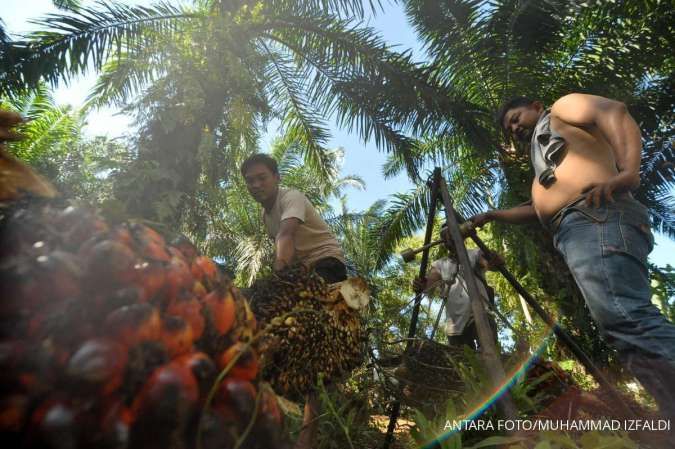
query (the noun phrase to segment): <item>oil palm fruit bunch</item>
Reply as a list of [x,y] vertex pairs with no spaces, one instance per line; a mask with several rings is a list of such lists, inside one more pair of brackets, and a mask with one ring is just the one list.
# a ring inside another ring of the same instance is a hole
[[365,333],[360,314],[349,306],[323,278],[300,264],[296,264],[255,283],[251,290],[250,300],[253,311],[265,331],[261,339],[260,349],[263,378],[269,381],[276,392],[292,399],[297,399],[312,389],[320,376],[327,382],[333,381],[350,372],[361,363],[365,345]]
[[[209,258],[200,255],[186,237],[167,238],[144,223],[130,221],[114,224],[104,220],[95,209],[68,204],[65,200],[23,197],[0,203],[0,442],[3,447],[133,449],[137,448],[188,449],[196,446],[198,433],[201,448],[285,448],[278,433],[281,417],[274,394],[258,382],[258,357],[251,341],[257,324],[246,300]],[[223,382],[214,382],[220,372]]]
[[420,339],[413,343],[407,356],[403,357],[403,363],[394,371],[394,375],[403,385],[404,399],[408,404],[423,408],[425,404],[442,403],[454,392],[462,391],[462,380],[457,370],[457,363],[463,363],[463,351],[461,347],[445,345],[429,339]]

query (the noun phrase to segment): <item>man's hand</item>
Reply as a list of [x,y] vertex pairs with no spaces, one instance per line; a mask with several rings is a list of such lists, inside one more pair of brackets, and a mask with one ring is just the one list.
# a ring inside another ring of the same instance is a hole
[[479,228],[490,222],[494,220],[495,218],[493,211],[489,211],[484,213],[478,214],[474,216],[469,219],[475,228]]
[[420,294],[421,293],[425,290],[426,286],[426,280],[418,277],[417,277],[412,281],[413,290],[416,294]]
[[487,270],[495,270],[502,266],[505,262],[502,256],[495,252],[491,251],[484,255],[487,262]]
[[635,185],[639,185],[639,175],[635,175],[628,172],[622,172],[607,181],[600,183],[593,183],[582,192],[586,197],[585,204],[590,207],[598,208],[603,204],[607,202],[614,202],[613,193],[620,193],[632,190]]

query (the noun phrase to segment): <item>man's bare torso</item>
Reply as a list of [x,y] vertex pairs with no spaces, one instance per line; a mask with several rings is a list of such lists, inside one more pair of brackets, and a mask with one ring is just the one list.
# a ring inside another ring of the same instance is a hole
[[593,127],[587,129],[570,125],[553,116],[551,120],[551,127],[557,131],[565,140],[567,144],[567,153],[562,161],[555,171],[556,181],[548,188],[544,188],[535,177],[531,192],[534,207],[541,222],[546,223],[560,209],[581,195],[583,191],[593,183],[607,181],[618,173],[614,156],[610,146],[597,128]]

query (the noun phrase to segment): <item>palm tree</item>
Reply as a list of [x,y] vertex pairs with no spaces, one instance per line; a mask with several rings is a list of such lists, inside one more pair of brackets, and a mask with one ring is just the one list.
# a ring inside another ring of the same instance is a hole
[[[427,82],[428,73],[414,66],[409,56],[392,52],[373,30],[361,24],[367,10],[375,10],[380,3],[363,4],[360,0],[271,0],[196,0],[190,5],[159,3],[145,8],[102,2],[93,7],[81,7],[70,13],[51,15],[37,22],[43,29],[11,45],[11,50],[0,55],[4,70],[0,77],[0,90],[13,90],[20,86],[34,86],[41,78],[55,85],[93,68],[101,74],[89,105],[115,104],[136,111],[141,130],[137,143],[139,159],[138,176],[120,188],[120,194],[129,196],[130,211],[163,221],[180,221],[202,175],[222,184],[231,176],[226,169],[257,149],[258,137],[271,118],[280,119],[285,133],[302,147],[304,161],[318,169],[326,165],[328,132],[325,120],[333,119],[346,128],[355,130],[365,139],[374,139],[382,149],[397,152],[411,168],[410,149],[413,141],[405,136],[405,130],[419,131],[427,125],[427,117],[415,115],[417,100],[436,104],[443,96]],[[400,92],[398,113],[392,115],[382,92],[391,88]],[[154,179],[155,186],[141,185],[139,179]],[[215,167],[222,170],[214,179]],[[162,204],[152,204],[157,197]]]

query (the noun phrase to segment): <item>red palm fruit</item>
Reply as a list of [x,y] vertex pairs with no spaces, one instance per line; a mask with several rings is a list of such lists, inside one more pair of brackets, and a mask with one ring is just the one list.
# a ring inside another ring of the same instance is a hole
[[29,408],[30,402],[28,396],[20,394],[11,394],[13,395],[3,396],[0,400],[0,434],[3,434],[7,432],[18,432],[23,428]]
[[223,294],[220,290],[215,290],[204,297],[202,301],[207,312],[211,318],[214,327],[219,334],[225,334],[231,329],[236,317],[236,305],[231,293],[227,289]]
[[193,285],[192,292],[197,298],[201,298],[207,294],[208,292],[202,283],[198,281],[195,281]]
[[139,249],[139,253],[145,258],[152,260],[159,261],[168,262],[171,257],[166,247],[166,242],[162,236],[150,227],[137,223],[133,223],[129,225],[129,229],[137,248]]
[[88,261],[91,256],[94,246],[104,240],[101,235],[96,235],[91,237],[83,242],[77,250],[77,255],[79,259],[84,261]]
[[189,239],[183,235],[180,235],[171,242],[172,247],[174,247],[180,251],[183,255],[187,261],[192,261],[198,254],[196,247],[191,243]]
[[156,308],[148,304],[136,304],[122,307],[114,311],[107,316],[105,322],[105,327],[110,335],[129,347],[143,341],[155,341],[159,340],[161,332],[161,320],[159,312]]
[[136,274],[137,283],[143,292],[142,297],[143,301],[149,301],[159,293],[164,288],[167,276],[166,269],[163,264],[155,262],[139,262],[134,267]]
[[50,286],[45,292],[51,300],[60,300],[79,296],[80,292],[80,281],[82,274],[77,258],[73,255],[63,251],[57,250],[45,255],[41,255],[36,258],[36,265],[33,274],[37,279],[37,283],[43,286]]
[[190,370],[196,379],[200,389],[200,398],[205,399],[211,387],[216,375],[216,365],[207,354],[200,352],[193,352],[178,357],[171,362],[173,363]]
[[201,423],[201,447],[204,449],[218,449],[235,447],[236,443],[235,432],[231,431],[231,424],[235,417],[234,412],[229,410],[224,407],[216,407],[216,410],[212,409],[207,409],[202,412]]
[[189,264],[189,262],[190,262],[180,250],[171,246],[168,249],[169,253],[171,257],[176,257],[184,261]]
[[110,236],[110,240],[112,240],[122,244],[132,249],[135,247],[133,237],[129,229],[126,225],[123,224],[116,227],[111,231]]
[[236,358],[237,360],[228,373],[228,377],[237,379],[250,381],[255,379],[259,369],[257,357],[253,351],[241,342],[237,342],[222,353],[218,360],[219,368],[224,369]]
[[205,327],[205,319],[201,312],[202,306],[198,300],[194,298],[191,298],[187,300],[175,300],[171,302],[167,308],[166,313],[170,315],[181,316],[191,327],[194,340],[198,340],[203,334]]
[[110,293],[94,297],[92,303],[96,305],[95,313],[105,315],[121,307],[131,305],[143,301],[145,297],[144,291],[139,287],[132,286],[121,288]]
[[103,404],[99,416],[98,423],[94,424],[96,429],[90,429],[85,436],[85,447],[103,447],[107,449],[125,449],[129,447],[130,418],[131,414],[129,408],[125,406],[123,401],[119,399],[115,399]]
[[205,256],[199,256],[193,260],[191,267],[192,274],[196,279],[201,280],[205,278],[212,282],[215,282],[218,273],[218,269],[214,262],[209,258]]
[[62,233],[64,243],[69,247],[78,248],[82,242],[93,235],[99,234],[108,230],[108,225],[98,217],[89,209],[78,207],[70,206],[60,210],[54,210],[54,215],[52,223],[56,231]]
[[122,383],[125,369],[127,364],[127,351],[124,346],[109,339],[98,338],[86,341],[72,356],[69,361],[66,370],[69,380],[79,389],[95,389],[105,396],[109,395],[118,389]]
[[168,262],[171,258],[171,256],[164,246],[151,241],[149,242],[144,242],[141,247],[140,254],[144,257],[151,260],[157,261]]
[[78,447],[78,442],[80,431],[77,421],[76,413],[70,404],[65,401],[52,398],[45,401],[34,411],[31,417],[30,428],[28,432],[29,438],[33,443],[28,445],[30,447],[35,447],[59,449],[72,448]]
[[183,290],[188,290],[192,288],[194,281],[188,265],[185,260],[179,257],[172,257],[166,272],[166,277],[167,291],[169,298],[175,298]]
[[135,241],[139,243],[146,242],[151,242],[162,246],[166,246],[166,241],[158,232],[151,228],[147,226],[140,223],[134,222],[136,223],[130,223],[128,226],[133,237]]
[[182,318],[177,316],[168,316],[164,318],[161,333],[161,340],[172,358],[185,353],[191,350],[194,339],[191,326]]
[[170,362],[155,369],[133,402],[131,409],[134,420],[142,419],[143,415],[147,415],[159,411],[167,415],[179,409],[183,410],[197,405],[199,397],[199,388],[196,380],[189,368]]
[[233,418],[228,412],[233,412],[234,418],[238,420],[245,425],[252,419],[255,408],[255,404],[257,392],[253,384],[247,380],[226,378],[223,382],[218,391],[216,405],[221,407],[216,407],[217,410],[224,414],[226,418],[232,419]]
[[86,261],[87,275],[92,282],[94,286],[117,284],[125,284],[129,283],[134,279],[135,273],[134,267],[136,258],[132,250],[125,245],[111,240],[103,240],[93,246]]

